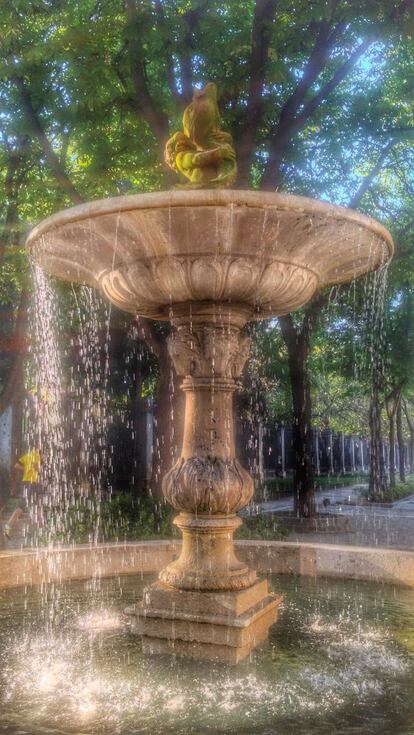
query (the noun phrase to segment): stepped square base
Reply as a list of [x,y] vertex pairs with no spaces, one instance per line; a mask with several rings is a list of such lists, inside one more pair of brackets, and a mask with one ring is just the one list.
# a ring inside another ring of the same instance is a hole
[[145,654],[175,654],[180,656],[235,664],[243,660],[253,650],[267,639],[270,626],[276,622],[278,611],[282,598],[268,592],[267,582],[263,580],[244,590],[223,592],[186,591],[173,588],[161,582],[157,582],[147,589],[144,594],[143,602],[127,610],[134,631],[142,636],[143,650]]

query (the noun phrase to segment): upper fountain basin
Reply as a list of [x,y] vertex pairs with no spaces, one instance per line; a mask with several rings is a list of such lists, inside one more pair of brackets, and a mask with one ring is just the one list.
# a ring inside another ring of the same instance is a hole
[[34,257],[47,272],[65,280],[83,282],[100,289],[114,304],[126,311],[158,319],[170,319],[172,306],[190,302],[229,302],[248,305],[257,319],[284,314],[305,304],[320,287],[349,281],[384,264],[393,255],[393,243],[389,232],[375,220],[348,209],[303,197],[257,191],[221,190],[182,190],[109,198],[73,207],[51,216],[31,231],[27,243]]

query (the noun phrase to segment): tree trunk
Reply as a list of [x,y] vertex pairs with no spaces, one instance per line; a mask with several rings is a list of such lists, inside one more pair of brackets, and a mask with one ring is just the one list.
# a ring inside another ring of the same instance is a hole
[[413,475],[414,473],[414,429],[411,425],[410,428],[410,457],[409,461],[410,465],[410,474]]
[[[389,473],[390,487],[395,489],[396,483],[396,476],[395,471],[396,465],[395,444],[396,436],[395,431],[396,417],[397,419],[397,434],[398,432],[398,413],[400,410],[400,423],[402,422],[401,405],[402,382],[400,384],[394,387],[391,392],[385,400],[385,405],[389,422],[389,444],[390,448],[389,453]],[[402,425],[401,427],[401,442],[402,440]]]
[[383,444],[381,420],[381,406],[379,398],[379,387],[376,375],[377,371],[374,370],[372,390],[369,413],[370,437],[370,467],[369,490],[369,496],[372,501],[381,497],[386,488],[386,481],[383,450]]
[[300,328],[296,329],[291,314],[279,317],[282,333],[288,352],[289,371],[292,395],[293,417],[293,442],[295,457],[294,492],[294,512],[299,517],[312,517],[315,512],[315,498],[314,475],[312,460],[312,446],[311,423],[312,410],[311,393],[308,364],[312,331],[320,318],[323,306],[327,303],[327,295],[317,293],[309,303]]
[[294,486],[294,513],[299,517],[311,517],[315,513],[314,479],[312,460],[311,413],[311,399],[309,375],[307,363],[310,346],[310,330],[307,325],[298,332],[295,328],[291,315],[279,318],[283,336],[288,350],[289,371],[292,395],[293,419],[293,444],[295,459]]
[[406,481],[405,466],[405,450],[403,434],[402,419],[402,401],[400,396],[398,402],[396,416],[396,421],[397,439],[399,451],[399,477],[400,481],[404,483]]
[[409,456],[410,474],[414,474],[414,424],[407,404],[405,400],[403,403],[405,416],[406,416],[407,423],[410,434],[410,449]]
[[395,427],[394,412],[389,418],[389,469],[389,480],[390,488],[394,489],[396,485],[395,462]]
[[135,494],[139,496],[145,493],[147,482],[147,441],[146,418],[146,407],[145,402],[142,398],[142,375],[139,363],[136,367],[134,390],[133,413],[134,437],[134,479],[133,484]]
[[294,491],[294,512],[297,517],[312,517],[315,512],[315,498],[314,475],[312,463],[311,411],[311,397],[309,376],[307,366],[307,353],[300,351],[291,367],[291,375],[293,406],[293,443],[295,458]]

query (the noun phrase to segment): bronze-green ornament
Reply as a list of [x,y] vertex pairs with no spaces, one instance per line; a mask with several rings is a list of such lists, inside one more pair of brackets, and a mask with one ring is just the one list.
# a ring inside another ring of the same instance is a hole
[[192,102],[185,110],[183,116],[183,132],[177,132],[167,141],[165,149],[165,161],[171,169],[184,175],[190,181],[182,188],[218,188],[230,186],[236,178],[237,170],[235,151],[232,144],[232,136],[219,128],[221,124],[217,101],[217,86],[213,83],[208,83],[202,90],[194,89]]

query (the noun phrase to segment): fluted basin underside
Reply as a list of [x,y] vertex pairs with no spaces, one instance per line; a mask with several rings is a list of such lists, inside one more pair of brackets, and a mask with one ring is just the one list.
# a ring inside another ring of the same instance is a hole
[[370,218],[348,209],[301,197],[256,191],[220,190],[162,192],[110,198],[74,207],[50,217],[35,228],[29,236],[28,244],[36,259],[48,273],[69,281],[81,281],[100,289],[111,301],[123,310],[158,319],[170,319],[173,305],[206,301],[247,304],[257,319],[287,313],[306,303],[318,288],[346,281],[377,268],[393,255],[393,242],[387,230]]

